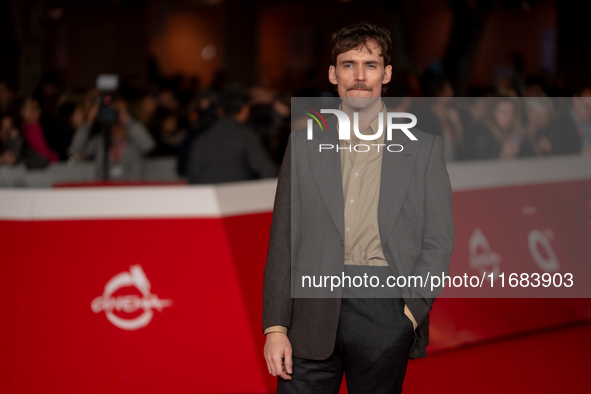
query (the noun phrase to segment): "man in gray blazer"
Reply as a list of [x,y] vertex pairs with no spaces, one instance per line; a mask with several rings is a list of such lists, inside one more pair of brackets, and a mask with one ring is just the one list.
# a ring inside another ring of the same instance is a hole
[[[263,329],[266,336],[265,355],[270,374],[278,377],[278,393],[338,393],[344,372],[349,393],[401,393],[408,359],[425,357],[429,338],[429,313],[441,289],[430,290],[419,286],[375,288],[376,293],[354,294],[343,288],[336,292],[337,296],[313,294],[300,291],[304,277],[322,273],[324,277],[376,275],[384,284],[388,276],[413,276],[425,279],[429,276],[449,274],[449,264],[454,242],[451,187],[443,155],[442,138],[411,128],[414,139],[396,129],[388,142],[383,139],[388,110],[381,99],[382,87],[391,80],[390,58],[391,40],[388,30],[366,23],[356,23],[333,34],[333,64],[329,69],[329,79],[336,87],[342,102],[340,109],[352,119],[355,111],[358,115],[358,130],[363,136],[380,135],[377,141],[361,141],[368,144],[378,142],[367,151],[355,149],[361,138],[356,132],[349,140],[339,138],[339,123],[335,116],[326,119],[326,130],[315,124],[310,141],[307,130],[292,132],[280,171],[275,200],[263,289]],[[320,144],[341,148],[337,153],[319,149]],[[395,145],[397,149],[378,149],[384,143]]]

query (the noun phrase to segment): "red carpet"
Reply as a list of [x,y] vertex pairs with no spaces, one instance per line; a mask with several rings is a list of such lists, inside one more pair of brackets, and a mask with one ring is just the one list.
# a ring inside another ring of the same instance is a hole
[[582,393],[591,393],[591,323],[546,330],[533,334],[516,336],[509,339],[492,341],[487,343],[429,355],[426,359],[410,360],[404,386],[405,393],[531,393],[559,393],[563,392]]

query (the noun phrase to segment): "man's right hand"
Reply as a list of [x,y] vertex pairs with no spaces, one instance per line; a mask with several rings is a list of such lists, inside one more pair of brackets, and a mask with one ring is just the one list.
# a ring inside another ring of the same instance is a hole
[[278,376],[286,380],[291,380],[292,366],[292,348],[289,339],[284,333],[278,332],[271,332],[266,335],[266,341],[264,349],[264,354],[270,375]]

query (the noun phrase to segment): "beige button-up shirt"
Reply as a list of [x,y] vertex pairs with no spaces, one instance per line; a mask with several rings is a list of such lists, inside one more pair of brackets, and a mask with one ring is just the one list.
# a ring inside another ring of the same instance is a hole
[[[385,139],[387,119],[387,109],[382,101],[383,130],[381,136],[374,140],[359,140],[351,129],[351,140],[341,140],[340,149],[341,166],[344,202],[344,210],[345,238],[344,242],[345,252],[344,265],[389,266],[383,254],[378,225],[378,210],[382,161],[382,157],[385,146],[381,145]],[[365,129],[359,132],[365,135],[372,135],[377,132],[379,125],[379,116]]]
[[[344,265],[389,266],[383,254],[378,225],[378,210],[382,163],[382,156],[386,145],[382,145],[385,138],[387,123],[387,108],[382,101],[382,108],[380,113],[383,117],[383,128],[381,136],[375,140],[359,140],[351,129],[351,140],[341,140],[339,149],[341,164],[344,204],[345,241],[344,239],[345,257]],[[372,135],[377,132],[379,125],[379,118],[378,117],[365,129],[359,132],[365,135]],[[287,333],[287,326],[272,326],[264,330],[264,335],[273,332],[280,332]]]

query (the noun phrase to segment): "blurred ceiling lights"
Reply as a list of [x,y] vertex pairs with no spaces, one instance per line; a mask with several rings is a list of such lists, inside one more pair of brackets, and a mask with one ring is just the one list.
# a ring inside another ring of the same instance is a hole
[[62,18],[64,13],[64,9],[62,8],[51,8],[47,13],[47,18],[51,20],[58,20]]
[[202,59],[209,61],[213,60],[216,54],[217,50],[215,46],[210,44],[205,46],[202,51],[201,54]]

